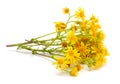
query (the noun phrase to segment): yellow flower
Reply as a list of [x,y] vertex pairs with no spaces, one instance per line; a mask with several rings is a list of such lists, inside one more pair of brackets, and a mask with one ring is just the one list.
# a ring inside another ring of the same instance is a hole
[[101,25],[98,23],[94,23],[96,22],[93,21],[89,22],[89,28],[93,31],[95,32],[96,31],[100,28],[101,28]]
[[105,36],[103,31],[102,30],[98,32],[98,37],[100,40],[104,40]]
[[92,16],[90,18],[93,22],[98,23],[99,19],[98,21],[98,17],[97,19],[92,13]]
[[75,35],[75,31],[70,31],[69,33],[68,31],[67,40],[67,41],[73,43],[71,44],[75,44],[77,41],[77,37]]
[[71,64],[75,63],[79,58],[80,55],[77,50],[72,48],[73,47],[69,47],[66,54],[65,53],[66,60],[69,60]]
[[56,65],[56,69],[58,69],[58,68],[62,70],[68,69],[70,66],[70,62],[66,60],[66,58],[65,57],[61,57],[61,58],[57,56],[54,56],[54,59],[57,61],[53,62],[53,66],[55,64]]
[[101,61],[97,61],[94,66],[94,69],[99,69],[97,68],[101,67],[101,63],[102,65]]
[[77,11],[75,11],[75,18],[81,19],[80,18],[83,20],[85,16],[84,11],[84,9],[79,7]]
[[78,71],[77,67],[73,67],[71,72],[69,73],[73,76],[77,76],[78,75]]
[[91,29],[90,31],[89,29],[89,34],[94,37],[96,37],[96,33],[95,29]]
[[86,31],[86,30],[88,27],[88,20],[84,20],[80,22],[80,27],[81,25],[82,30]]
[[60,31],[61,32],[65,30],[66,28],[66,24],[62,22],[53,22],[55,23],[56,31],[56,32]]
[[56,69],[60,68],[63,69],[63,67],[64,59],[62,58],[56,58],[57,61],[52,64],[56,64],[56,66],[57,64]]
[[80,53],[82,53],[86,51],[86,46],[82,41],[79,48]]
[[78,71],[80,71],[83,67],[79,64],[76,65]]
[[100,49],[103,48],[103,44],[102,41],[97,43],[98,50],[100,53]]
[[102,52],[103,56],[109,56],[110,55],[106,47],[103,47]]
[[97,30],[98,29],[102,27],[101,26],[98,22],[95,26]]
[[101,59],[96,60],[96,62],[94,66],[94,69],[98,69],[99,68],[105,63],[106,63],[106,59],[103,57],[99,58]]
[[64,9],[63,7],[63,12],[64,14],[68,14],[69,12],[69,8],[65,7]]

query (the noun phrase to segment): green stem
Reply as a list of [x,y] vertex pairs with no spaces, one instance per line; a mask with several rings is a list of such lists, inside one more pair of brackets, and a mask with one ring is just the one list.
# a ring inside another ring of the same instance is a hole
[[14,44],[6,45],[6,47],[12,47],[20,45],[29,44],[34,42],[27,41],[29,42],[20,43]]
[[68,24],[70,19],[75,16],[73,15],[74,16],[70,16],[70,13],[67,21],[66,22],[66,26]]
[[79,21],[70,21],[67,23],[71,23],[74,22],[75,23]]
[[34,39],[38,39],[43,37],[48,36],[52,34],[55,34],[57,32],[54,32],[47,34],[36,38]]

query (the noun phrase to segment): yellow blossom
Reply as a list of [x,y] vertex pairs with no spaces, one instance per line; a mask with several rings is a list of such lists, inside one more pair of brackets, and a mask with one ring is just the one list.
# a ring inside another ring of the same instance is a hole
[[103,47],[102,52],[103,56],[109,56],[110,55],[106,47]]
[[105,36],[102,30],[98,32],[98,36],[100,37],[97,37],[101,40],[104,40]]
[[84,20],[82,21],[81,21],[80,25],[82,29],[82,30],[86,31],[86,29],[87,29],[89,25],[88,24],[88,20]]
[[76,65],[78,71],[80,71],[83,67],[79,64]]
[[95,23],[92,19],[91,23],[89,20],[89,28],[93,31],[95,32],[102,27],[101,26],[99,23]]
[[65,7],[64,9],[63,7],[63,12],[64,14],[68,14],[69,12],[69,8]]
[[78,75],[78,71],[77,67],[73,67],[71,72],[69,73],[73,76],[77,76]]
[[75,31],[70,31],[67,36],[67,41],[73,43],[71,44],[75,44],[77,41],[77,37],[75,35]]
[[83,20],[85,18],[84,9],[79,7],[77,11],[75,11],[75,18],[81,19],[80,18]]
[[82,41],[79,48],[79,50],[82,54],[83,53],[86,51],[86,46]]
[[101,26],[98,22],[95,26],[97,29],[101,28]]
[[58,60],[52,64],[56,64],[57,65],[56,68],[58,69],[59,68],[63,69],[63,67],[64,59],[63,58],[59,58],[55,59]]
[[69,47],[66,54],[65,55],[66,59],[70,61],[70,63],[75,63],[77,60],[77,58],[78,60],[80,55],[77,50],[72,48],[73,47]]
[[61,32],[65,30],[66,28],[66,24],[62,22],[53,22],[55,23],[56,31],[56,32],[60,31]]
[[93,13],[92,16],[90,18],[93,22],[98,23],[98,18],[95,17]]
[[105,63],[106,63],[106,59],[103,57],[99,58],[101,59],[96,60],[96,62],[94,66],[94,69],[98,69],[99,68]]
[[64,70],[70,67],[70,62],[65,59],[67,58],[63,57],[54,56],[54,59],[57,61],[53,62],[53,66],[55,64],[56,65],[56,69],[58,69],[58,68],[62,70]]

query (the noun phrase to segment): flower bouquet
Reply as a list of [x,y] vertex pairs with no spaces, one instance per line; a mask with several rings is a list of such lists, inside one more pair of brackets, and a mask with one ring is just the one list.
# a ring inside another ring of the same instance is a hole
[[53,65],[56,65],[56,68],[68,73],[73,76],[77,76],[78,72],[82,69],[87,65],[89,69],[96,69],[100,67],[104,64],[106,63],[106,56],[110,55],[109,54],[106,47],[103,42],[105,38],[105,36],[100,24],[99,25],[99,20],[96,16],[92,14],[90,17],[86,17],[84,10],[84,9],[79,7],[74,13],[75,14],[71,15],[70,12],[69,8],[65,7],[67,8],[63,8],[63,13],[67,15],[68,17],[67,21],[65,22],[60,21],[56,22],[54,22],[56,30],[56,31],[39,37],[33,38],[29,39],[31,40],[26,40],[26,41],[22,43],[14,44],[7,45],[7,47],[11,47],[16,46],[18,50],[22,49],[27,50],[32,52],[32,54],[38,54],[38,55],[47,57],[54,60]]

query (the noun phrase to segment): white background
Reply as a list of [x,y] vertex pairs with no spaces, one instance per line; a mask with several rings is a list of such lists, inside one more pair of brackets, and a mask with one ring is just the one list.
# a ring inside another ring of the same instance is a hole
[[[120,53],[120,30],[120,17],[119,0],[0,0],[0,84],[43,84],[47,83],[52,84],[79,84],[109,84],[107,83],[116,84],[120,84]],[[72,77],[65,73],[61,73],[61,72],[55,69],[55,66],[53,66],[51,61],[40,57],[31,55],[30,53],[23,52],[16,52],[16,48],[6,48],[5,45],[7,44],[19,42],[23,42],[25,40],[23,39],[28,39],[55,31],[54,25],[53,22],[56,21],[60,21],[64,20],[68,16],[64,15],[63,15],[61,11],[63,7],[70,7],[72,14],[77,7],[82,7],[86,10],[85,11],[88,16],[93,13],[100,18],[100,22],[104,31],[106,35],[106,38],[105,43],[111,55],[107,59],[107,64],[100,69],[95,71],[81,71],[77,77]]]

